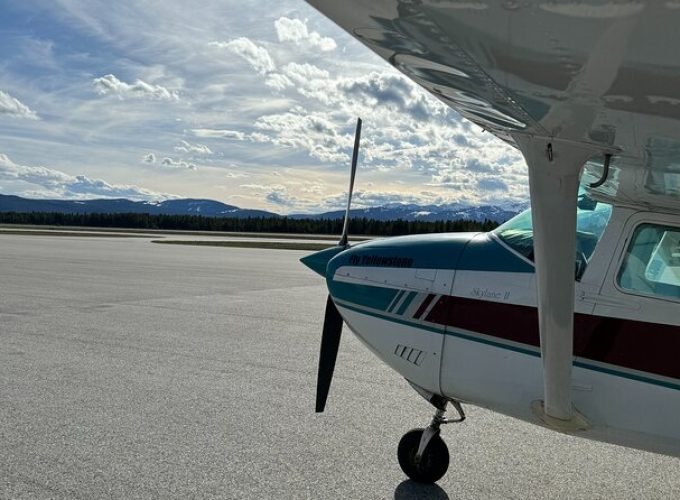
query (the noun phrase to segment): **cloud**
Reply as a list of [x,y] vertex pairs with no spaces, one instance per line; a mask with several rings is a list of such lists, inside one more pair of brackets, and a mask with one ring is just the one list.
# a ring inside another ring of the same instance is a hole
[[[422,196],[400,192],[386,192],[364,191],[358,191],[353,194],[353,206],[362,207],[370,207],[394,204],[402,204],[406,203],[411,204],[426,204],[428,199]],[[344,194],[345,202],[346,204],[346,194]]]
[[471,171],[479,173],[495,173],[499,171],[499,169],[487,163],[482,163],[479,159],[475,158],[468,158],[465,162],[465,168]]
[[142,160],[145,163],[150,164],[154,164],[156,160],[155,154],[153,153],[149,153],[145,155]]
[[293,19],[286,17],[281,17],[275,21],[275,27],[279,42],[292,42],[299,46],[304,45],[311,47],[320,49],[322,51],[330,51],[335,49],[337,45],[334,39],[329,37],[325,37],[314,31],[309,31],[306,21],[298,19]]
[[285,189],[275,189],[267,193],[265,198],[267,202],[277,205],[282,206],[290,207],[298,205],[301,202],[297,198],[288,194]]
[[208,146],[199,144],[192,144],[182,139],[179,144],[173,148],[175,151],[181,153],[191,153],[203,155],[212,155],[213,153],[211,149]]
[[264,84],[277,91],[282,91],[285,89],[294,85],[293,81],[283,74],[277,73],[268,74]]
[[243,184],[238,187],[245,189],[248,189],[257,192],[261,195],[264,194],[267,202],[278,206],[293,207],[305,206],[305,201],[298,198],[290,194],[286,186],[279,184]]
[[[26,8],[7,6],[8,19],[16,21],[17,37],[37,41],[8,47],[1,88],[11,95],[0,95],[0,117],[40,115],[41,121],[22,120],[5,131],[4,153],[29,165],[53,164],[51,158],[69,158],[69,171],[99,177],[111,167],[111,179],[134,183],[142,167],[147,175],[154,167],[157,174],[147,182],[153,189],[219,199],[245,195],[250,208],[283,207],[294,211],[325,208],[338,192],[338,209],[343,205],[347,166],[351,155],[356,116],[364,119],[357,183],[358,203],[460,201],[499,203],[528,197],[526,168],[520,154],[467,121],[304,3],[289,1],[253,3],[239,16],[224,15],[239,7],[233,0],[202,3],[200,10],[189,2],[173,3],[173,8],[159,8],[155,2],[62,0],[45,4],[40,18],[54,27],[37,38],[28,21],[35,11],[32,0]],[[5,192],[26,188],[21,182],[0,180]],[[258,191],[238,187],[243,181],[268,187]],[[508,190],[484,181],[502,178]],[[201,176],[189,168],[191,164],[201,169]],[[21,100],[26,110],[14,103],[14,98]],[[106,97],[94,99],[95,91]],[[270,187],[281,184],[285,190]]]
[[[309,85],[312,80],[329,80],[330,76],[329,71],[320,68],[312,64],[306,63],[299,64],[297,63],[288,63],[283,69],[284,75],[289,78],[292,82],[302,85]],[[327,86],[332,88],[332,83]]]
[[401,75],[390,72],[372,72],[362,78],[352,79],[345,79],[338,82],[338,87],[349,99],[358,98],[370,105],[389,106],[400,112],[408,114],[419,120],[431,120],[433,116],[446,111],[443,105],[425,96],[423,92],[415,88],[414,84]]
[[[316,64],[293,61],[279,66],[272,61],[271,70],[261,73],[263,85],[293,103],[286,111],[259,113],[251,123],[235,123],[233,127],[193,129],[194,136],[208,138],[220,138],[275,146],[305,152],[309,158],[334,166],[348,164],[352,149],[356,115],[365,117],[359,164],[362,170],[371,170],[385,175],[383,183],[429,186],[436,188],[443,200],[485,201],[490,195],[514,200],[526,194],[526,177],[523,173],[515,174],[520,155],[463,119],[449,108],[395,70],[363,71],[352,76],[333,74],[332,66],[321,61]],[[280,189],[263,192],[269,203],[295,202],[297,208],[324,205],[323,194],[290,188],[284,195]],[[300,20],[280,19],[277,25],[284,40],[302,40],[306,26]],[[484,181],[489,174],[504,176],[505,187]],[[393,199],[389,196],[368,198],[366,193],[366,203],[389,203]],[[424,203],[428,196],[404,194],[401,199]],[[273,150],[268,157],[277,156]],[[479,186],[489,186],[485,191]]]
[[285,186],[278,184],[271,185],[261,184],[242,184],[238,187],[259,191],[278,191],[285,190]]
[[239,178],[243,178],[248,177],[248,174],[243,173],[239,172],[228,171],[225,175],[228,178],[232,179]]
[[246,140],[246,134],[240,131],[231,130],[215,129],[191,129],[192,133],[197,137],[206,138],[222,138],[238,140]]
[[191,163],[178,159],[174,159],[170,157],[164,157],[161,162],[161,166],[175,169],[179,169],[198,170],[198,168],[195,164]]
[[214,41],[209,43],[210,46],[228,50],[247,61],[257,72],[263,75],[275,69],[275,65],[268,51],[263,47],[257,45],[248,38],[244,37],[240,37],[228,42],[220,41]]
[[432,175],[431,182],[427,184],[428,186],[452,189],[462,191],[471,189],[474,185],[474,177],[461,170],[453,169],[444,169],[439,172]]
[[121,185],[111,184],[101,179],[95,179],[82,175],[73,176],[58,170],[42,167],[23,166],[15,163],[5,154],[0,154],[0,179],[12,181],[20,181],[38,187],[38,191],[44,195],[62,198],[91,198],[95,197],[114,198],[126,198],[134,200],[153,200],[173,198],[173,195],[155,192],[147,189],[132,185]]
[[[409,193],[398,191],[388,191],[358,190],[353,193],[352,204],[352,208],[369,208],[379,206],[384,206],[410,204],[420,205],[439,204],[443,203],[443,198],[436,193],[426,192]],[[324,198],[322,203],[317,205],[308,205],[313,211],[331,211],[345,209],[347,201],[347,192],[341,192]]]
[[306,150],[310,157],[329,163],[347,162],[349,158],[348,149],[352,147],[353,139],[350,135],[342,134],[342,128],[331,121],[325,113],[309,112],[303,109],[297,108],[286,113],[262,116],[256,120],[254,127],[261,133],[249,135],[247,138],[255,142],[268,142],[280,146]]
[[120,80],[115,76],[110,73],[105,76],[93,79],[92,83],[97,93],[101,95],[117,95],[120,99],[133,98],[144,98],[158,100],[170,101],[179,99],[177,93],[159,85],[153,85],[138,79],[133,84],[129,84]]
[[508,191],[508,185],[503,181],[499,179],[491,178],[482,178],[477,181],[477,187],[482,190],[487,191]]
[[24,118],[34,120],[38,120],[38,115],[26,105],[10,95],[0,90],[0,115],[7,115],[13,117]]

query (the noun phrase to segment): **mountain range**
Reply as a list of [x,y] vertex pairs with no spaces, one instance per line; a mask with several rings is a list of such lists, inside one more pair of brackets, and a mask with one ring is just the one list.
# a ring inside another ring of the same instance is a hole
[[[356,209],[351,209],[351,216],[355,217],[379,220],[395,220],[400,219],[410,221],[418,220],[427,221],[454,220],[465,219],[479,221],[490,220],[501,223],[509,219],[518,213],[528,208],[528,203],[520,203],[502,206],[496,205],[471,206],[457,203],[438,205],[422,205],[393,203],[376,207]],[[292,218],[331,219],[344,217],[345,209],[317,214],[292,214],[288,216]]]
[[[17,196],[0,194],[0,212],[48,212],[71,213],[146,213],[154,215],[199,215],[209,217],[234,217],[238,218],[257,217],[282,217],[282,215],[262,210],[246,209],[212,200],[202,199],[174,199],[157,202],[141,201],[133,201],[124,199],[63,200],[30,199]],[[471,206],[457,203],[440,205],[424,205],[392,203],[377,207],[356,209],[351,209],[351,216],[382,220],[416,220],[431,221],[464,219],[480,221],[489,220],[503,222],[528,207],[528,203],[520,203],[508,205],[495,205]],[[314,214],[291,214],[287,217],[298,219],[334,219],[344,217],[344,210]]]

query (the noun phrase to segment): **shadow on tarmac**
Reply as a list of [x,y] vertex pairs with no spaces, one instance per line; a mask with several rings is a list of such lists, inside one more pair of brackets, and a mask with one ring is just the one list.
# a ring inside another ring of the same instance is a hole
[[442,488],[435,484],[424,484],[418,483],[409,479],[404,481],[397,486],[394,493],[394,500],[409,500],[423,498],[421,499],[436,500],[449,500],[449,496]]

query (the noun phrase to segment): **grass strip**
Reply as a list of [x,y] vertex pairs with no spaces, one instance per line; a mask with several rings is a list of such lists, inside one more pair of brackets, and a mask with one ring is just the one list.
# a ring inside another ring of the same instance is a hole
[[279,249],[280,250],[310,250],[308,251],[322,250],[333,246],[332,244],[311,242],[282,242],[260,241],[218,241],[196,240],[152,240],[153,243],[176,245],[187,245],[204,246],[225,247],[248,248]]
[[53,230],[8,230],[0,228],[0,235],[20,235],[43,236],[77,237],[122,238],[147,238],[152,235],[134,234],[108,233],[94,232],[61,231]]
[[[140,233],[146,236],[154,236],[159,237],[164,234],[195,236],[206,236],[260,238],[279,238],[313,240],[335,240],[339,239],[340,235],[330,235],[299,233],[237,232],[211,231],[179,230],[142,229],[138,228],[116,228],[85,226],[67,226],[45,225],[13,224],[0,224],[0,229],[7,228],[8,230],[35,229],[39,231],[53,230],[69,232],[85,231],[95,233]],[[376,237],[372,236],[351,235],[350,239],[353,241],[366,241]]]

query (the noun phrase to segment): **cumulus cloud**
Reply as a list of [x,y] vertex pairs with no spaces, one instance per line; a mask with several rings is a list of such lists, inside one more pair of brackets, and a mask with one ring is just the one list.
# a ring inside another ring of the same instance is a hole
[[227,171],[225,175],[226,177],[231,179],[248,177],[248,174],[247,174],[240,172]]
[[[215,46],[226,48],[244,58],[262,77],[261,83],[289,103],[288,109],[262,112],[246,125],[237,122],[232,127],[192,129],[195,136],[206,139],[222,139],[272,145],[304,152],[312,159],[335,167],[349,162],[353,144],[354,125],[357,116],[363,116],[365,124],[360,156],[360,168],[400,178],[406,174],[410,185],[420,176],[422,184],[437,188],[439,194],[448,197],[456,196],[474,201],[484,196],[475,193],[487,185],[486,193],[495,193],[496,197],[512,198],[525,192],[526,175],[516,170],[522,155],[509,151],[506,146],[463,119],[443,103],[427,93],[414,82],[392,69],[364,71],[348,76],[344,66],[341,73],[334,74],[332,64],[317,60],[317,64],[288,59],[279,65],[271,56],[281,54],[281,50],[270,52],[248,39],[240,38],[227,42],[212,42]],[[320,49],[320,35],[310,30],[304,20],[281,17],[274,23],[279,41]],[[272,189],[262,192],[272,204],[295,200],[299,208],[315,197],[319,204],[322,194],[290,188],[286,191]],[[495,176],[503,177],[506,187],[485,181]],[[367,202],[390,202],[390,196],[367,198]],[[423,201],[428,197],[420,194],[416,200]]]
[[330,51],[335,49],[337,45],[334,39],[329,37],[325,37],[314,31],[310,31],[307,26],[307,20],[303,21],[299,19],[292,19],[284,16],[275,21],[275,27],[277,34],[278,40],[282,42],[292,42],[298,45],[307,45],[310,47],[317,48],[323,51]]
[[286,207],[298,207],[306,205],[306,202],[289,193],[288,187],[280,184],[243,184],[238,187],[245,189],[251,190],[259,193],[260,196],[264,195],[267,202],[276,205]]
[[256,184],[242,184],[238,187],[259,191],[266,191],[285,190],[285,186],[278,184],[271,185],[263,184]]
[[293,82],[286,75],[278,73],[268,74],[264,84],[275,90],[280,92],[289,87],[293,87]]
[[38,115],[26,105],[10,95],[0,90],[0,115],[5,115],[13,117],[24,118],[34,120],[38,120]]
[[138,79],[134,83],[130,84],[122,81],[112,74],[108,74],[102,77],[94,78],[92,82],[96,92],[101,95],[117,95],[120,99],[133,98],[144,98],[148,99],[170,101],[179,99],[177,93],[159,85],[153,85]]
[[246,134],[240,131],[219,129],[192,129],[192,133],[197,137],[204,138],[221,138],[239,140],[246,140]]
[[240,37],[228,42],[220,41],[213,41],[208,45],[227,50],[237,55],[246,61],[259,73],[263,75],[275,69],[274,62],[266,48],[257,45],[247,37]]
[[465,162],[465,168],[471,171],[479,173],[495,173],[501,170],[488,162],[482,162],[477,158],[468,158]]
[[477,181],[477,187],[482,190],[487,191],[508,191],[508,186],[505,182],[500,179],[492,178],[482,178]]
[[295,206],[300,204],[300,200],[286,192],[286,189],[274,189],[267,193],[265,198],[267,202],[277,205],[282,206],[290,207]]
[[[425,204],[432,201],[430,197],[426,197],[421,195],[399,192],[379,191],[370,191],[360,190],[353,194],[353,206],[360,207],[371,207],[384,205],[403,204]],[[343,193],[340,200],[344,197],[346,204],[346,194]]]
[[411,82],[404,77],[395,73],[387,72],[372,72],[362,78],[352,79],[344,79],[338,82],[338,89],[348,98],[362,99],[368,105],[393,107],[397,111],[408,114],[419,120],[430,120],[435,116],[446,112],[444,105],[429,98]]
[[[354,192],[352,200],[352,208],[368,208],[380,206],[384,206],[405,205],[403,204],[426,206],[432,204],[440,204],[444,203],[444,199],[436,193],[423,191],[419,192],[407,192],[387,190],[383,191],[367,190],[358,190]],[[347,196],[347,192],[340,192],[333,195],[324,197],[319,204],[307,204],[307,208],[314,212],[340,210],[346,208]]]
[[[310,158],[332,165],[348,164],[351,153],[356,115],[364,118],[364,133],[361,144],[360,167],[400,178],[410,172],[408,183],[416,182],[413,173],[422,176],[422,185],[435,187],[446,202],[453,197],[472,203],[484,201],[491,197],[501,200],[514,200],[526,196],[526,173],[521,155],[463,119],[446,105],[394,70],[368,71],[351,77],[332,74],[331,65],[318,65],[293,61],[279,66],[272,64],[273,69],[262,75],[265,86],[294,103],[288,110],[260,114],[249,126],[230,129],[195,129],[196,136],[269,144],[306,152]],[[283,38],[302,41],[306,26],[302,21],[289,20],[278,23]],[[321,194],[292,190],[296,196],[288,195],[287,200],[297,199],[298,208],[316,197],[319,204]],[[280,190],[273,190],[269,202],[284,202]],[[375,196],[370,202],[389,202],[392,198]],[[428,197],[420,194],[412,202],[422,202]],[[497,176],[504,179],[502,185],[491,180]]]
[[156,192],[133,185],[121,185],[111,184],[101,179],[96,179],[83,175],[72,176],[61,171],[40,166],[36,167],[16,164],[6,154],[0,154],[0,179],[24,182],[38,188],[38,192],[46,195],[64,198],[92,198],[96,197],[113,198],[126,198],[134,200],[153,200],[164,199],[174,197],[171,195]]
[[172,157],[164,157],[161,162],[161,166],[169,168],[178,169],[198,170],[198,167],[193,163],[187,162],[183,160],[171,158]]
[[174,151],[181,153],[185,153],[205,155],[209,155],[213,154],[212,150],[208,146],[200,144],[192,144],[182,139],[179,144],[174,147]]
[[342,129],[330,120],[325,113],[310,112],[298,108],[285,113],[262,116],[256,120],[254,127],[262,133],[248,137],[257,142],[268,142],[280,146],[306,150],[310,157],[329,163],[349,162],[348,148],[351,148],[353,139],[350,135],[342,133]]
[[[341,207],[345,201],[346,168],[350,161],[356,116],[364,118],[355,203],[359,206],[401,202],[425,204],[438,200],[500,201],[526,196],[526,170],[520,155],[460,117],[447,106],[356,43],[348,43],[350,36],[322,21],[317,24],[312,9],[304,5],[292,11],[284,6],[258,5],[249,19],[225,19],[219,16],[223,9],[206,3],[199,11],[187,4],[161,12],[165,22],[154,23],[160,11],[143,3],[108,5],[106,23],[100,22],[103,0],[89,2],[87,19],[98,22],[96,29],[88,25],[87,33],[104,35],[105,47],[117,39],[115,59],[92,43],[92,54],[66,66],[58,74],[68,75],[68,92],[56,93],[57,81],[44,86],[43,94],[17,94],[50,119],[64,117],[62,123],[50,128],[64,137],[86,138],[88,151],[75,151],[79,144],[60,144],[53,154],[83,159],[88,165],[120,164],[118,174],[134,179],[140,166],[173,175],[156,176],[156,182],[180,182],[207,197],[247,195],[249,206],[268,204],[293,210]],[[11,96],[0,94],[0,113],[33,115],[17,105]],[[101,105],[112,97],[87,105],[95,90],[100,94],[128,100],[123,109]],[[180,98],[181,114],[167,114],[167,105],[142,106],[144,99],[172,103]],[[85,71],[99,78],[85,82],[92,86],[83,93],[74,80]],[[23,146],[17,140],[17,150],[4,151],[14,157]],[[166,144],[166,149],[149,149],[150,144]],[[192,170],[200,167],[207,175],[196,176]],[[262,19],[269,23],[269,32],[262,31]],[[8,90],[21,88],[17,81]],[[278,178],[271,169],[285,173]],[[237,186],[248,181],[251,188]]]
[[311,81],[320,80],[325,80],[327,84],[327,88],[333,88],[332,82],[329,81],[330,77],[330,72],[312,64],[306,63],[299,64],[297,63],[289,63],[283,67],[283,75],[295,84],[309,86]]

